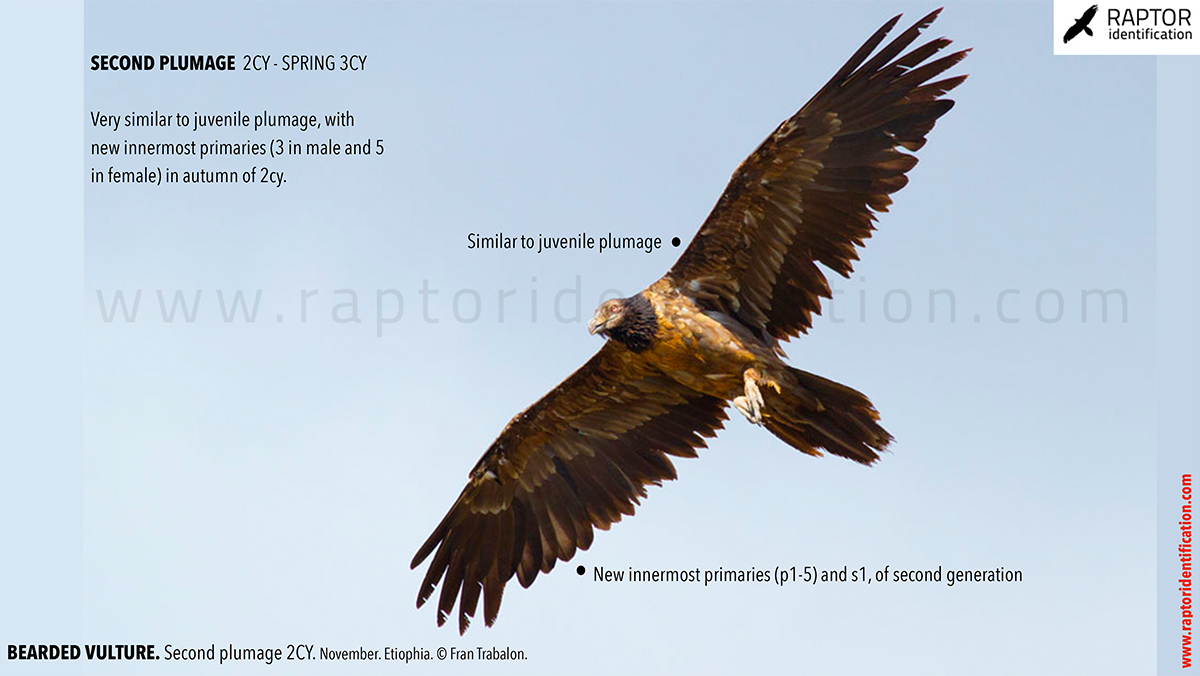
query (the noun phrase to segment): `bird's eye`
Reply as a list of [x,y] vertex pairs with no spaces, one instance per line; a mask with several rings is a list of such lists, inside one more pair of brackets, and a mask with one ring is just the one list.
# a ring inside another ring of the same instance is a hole
[[609,306],[608,310],[610,314],[615,314],[618,310],[617,306],[613,305],[615,306]]

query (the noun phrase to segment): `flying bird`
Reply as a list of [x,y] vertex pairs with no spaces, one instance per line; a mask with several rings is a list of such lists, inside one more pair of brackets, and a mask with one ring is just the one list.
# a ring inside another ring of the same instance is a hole
[[1093,32],[1089,27],[1090,22],[1092,21],[1098,11],[1098,5],[1091,5],[1085,12],[1066,32],[1063,37],[1064,44],[1076,37],[1081,32],[1085,32],[1088,36],[1092,36]]
[[804,454],[821,455],[821,450],[870,465],[892,440],[870,400],[857,390],[785,364],[780,343],[807,331],[831,288],[819,264],[847,278],[877,216],[891,205],[890,195],[902,188],[935,121],[954,106],[944,95],[964,81],[965,75],[935,79],[963,59],[969,49],[936,57],[951,41],[941,37],[904,52],[939,14],[937,9],[873,54],[900,19],[897,15],[876,31],[798,112],[782,122],[736,170],[724,193],[679,259],[663,277],[637,295],[602,303],[588,324],[589,332],[607,338],[597,354],[541,399],[514,417],[476,463],[465,488],[412,560],[412,569],[433,555],[416,600],[420,608],[439,587],[437,623],[442,626],[458,604],[459,631],[465,632],[482,598],[485,624],[495,623],[506,584],[515,576],[523,587],[592,544],[594,532],[631,515],[648,487],[677,477],[670,457],[692,457],[724,425],[728,405]]

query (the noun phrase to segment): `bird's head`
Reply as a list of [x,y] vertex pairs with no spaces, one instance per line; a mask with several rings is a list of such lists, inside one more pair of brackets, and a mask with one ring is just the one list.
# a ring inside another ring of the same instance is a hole
[[598,307],[588,325],[589,334],[594,335],[598,333],[607,336],[610,331],[621,326],[625,318],[626,310],[626,305],[623,299],[613,299],[604,302]]
[[588,324],[589,334],[600,334],[617,342],[635,352],[640,352],[650,347],[656,337],[658,326],[657,315],[653,304],[646,293],[640,293],[627,298],[614,299],[603,302],[597,309]]

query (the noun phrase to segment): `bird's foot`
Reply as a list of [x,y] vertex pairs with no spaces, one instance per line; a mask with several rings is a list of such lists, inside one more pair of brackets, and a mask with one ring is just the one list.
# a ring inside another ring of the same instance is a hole
[[764,402],[757,383],[758,373],[753,369],[747,369],[744,374],[745,390],[745,395],[733,398],[733,405],[752,423],[758,425],[763,425],[762,412]]

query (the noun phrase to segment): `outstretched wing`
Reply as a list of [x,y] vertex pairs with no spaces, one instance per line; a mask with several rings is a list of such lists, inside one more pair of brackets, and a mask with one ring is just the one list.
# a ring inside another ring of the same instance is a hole
[[811,314],[820,312],[820,299],[831,297],[830,287],[817,262],[846,277],[851,271],[857,248],[871,235],[876,212],[886,211],[892,194],[907,184],[906,172],[918,162],[909,152],[921,148],[935,121],[952,107],[953,101],[940,97],[963,81],[966,75],[931,81],[964,58],[968,49],[928,61],[951,42],[941,37],[900,55],[936,17],[940,9],[927,15],[868,60],[900,18],[895,17],[881,27],[809,102],[777,128],[737,169],[720,200],[666,278],[707,308],[731,315],[769,341],[794,337],[811,327]]
[[534,405],[515,417],[478,461],[463,492],[411,562],[414,569],[433,552],[434,556],[417,597],[418,608],[428,600],[440,582],[438,625],[443,624],[459,598],[459,629],[464,633],[483,593],[485,623],[494,623],[505,585],[514,575],[527,588],[540,572],[549,572],[558,560],[570,560],[577,550],[590,547],[594,528],[605,530],[624,515],[632,515],[647,486],[677,477],[669,455],[693,458],[726,419],[725,401],[687,389],[645,365],[638,356],[614,341],[608,341],[592,359]]

